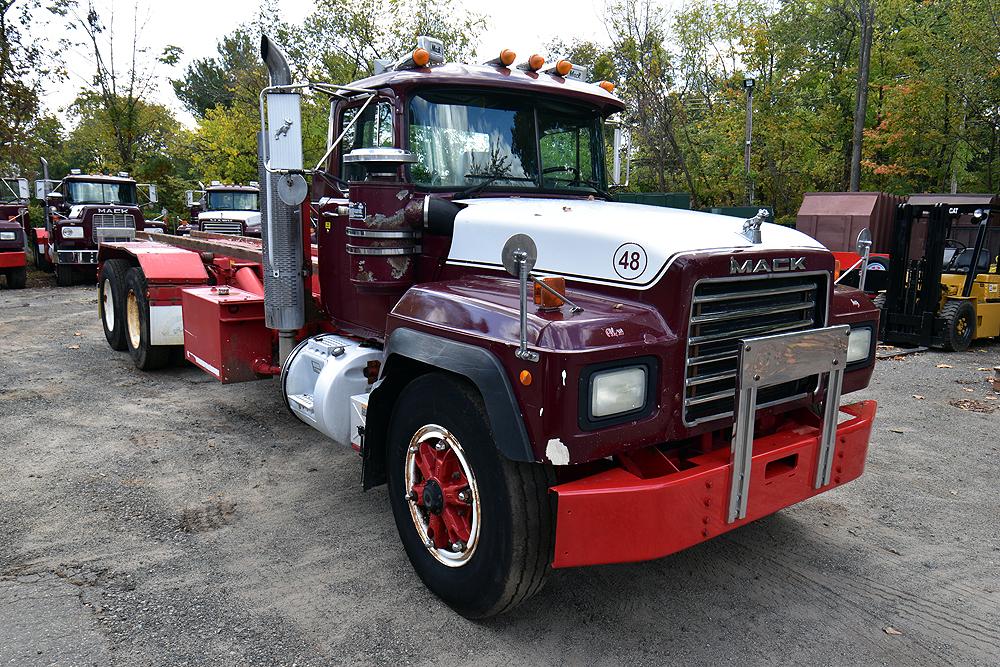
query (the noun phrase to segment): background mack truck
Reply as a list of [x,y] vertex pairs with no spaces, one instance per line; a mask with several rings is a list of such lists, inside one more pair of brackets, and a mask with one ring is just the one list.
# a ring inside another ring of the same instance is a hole
[[[539,55],[517,65],[510,50],[482,66],[445,63],[441,42],[421,36],[416,50],[350,86],[293,83],[284,55],[265,36],[261,50],[272,84],[264,90],[260,144],[263,240],[198,233],[100,244],[99,313],[111,348],[129,351],[139,369],[165,366],[175,351],[224,383],[277,376],[284,405],[300,420],[360,454],[362,487],[385,485],[404,549],[421,580],[446,603],[470,618],[505,612],[538,591],[551,569],[664,557],[857,478],[862,472],[876,406],[870,401],[840,406],[840,394],[866,387],[872,374],[878,313],[862,292],[833,284],[834,258],[819,242],[789,228],[709,214],[614,202],[607,192],[605,122],[624,107],[608,82],[586,83],[587,73],[563,60],[548,68]],[[328,152],[314,169],[302,168],[300,95],[308,91],[331,98]],[[317,247],[309,244],[313,201],[317,211]]]
[[0,178],[0,275],[5,275],[8,288],[17,289],[24,288],[26,284],[26,244],[27,234],[31,228],[28,209],[29,194],[27,179],[13,178]]
[[[124,171],[116,175],[84,174],[76,168],[60,181],[49,180],[47,160],[42,158],[43,179],[36,181],[36,197],[44,202],[45,228],[33,228],[31,241],[37,268],[48,271],[54,271],[57,285],[62,286],[72,285],[78,275],[94,276],[97,268],[97,248],[101,242],[133,240],[137,231],[164,232],[165,224],[156,220],[146,220],[140,207],[157,202],[156,185],[139,184]],[[140,205],[140,194],[145,201]]]
[[218,181],[212,181],[210,185],[199,191],[186,191],[187,203],[189,210],[189,221],[179,224],[174,233],[181,235],[188,234],[192,231],[201,231],[219,234],[238,235],[260,238],[261,234],[260,228],[259,187],[255,181],[247,185],[225,185]]

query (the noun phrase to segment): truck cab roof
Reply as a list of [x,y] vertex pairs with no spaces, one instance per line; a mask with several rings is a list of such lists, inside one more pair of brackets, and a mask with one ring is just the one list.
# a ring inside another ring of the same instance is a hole
[[501,88],[539,95],[560,96],[599,107],[605,116],[622,110],[626,107],[621,100],[594,83],[585,83],[542,71],[532,72],[498,66],[446,63],[438,65],[406,69],[393,69],[352,83],[351,87],[376,89],[385,88],[401,91],[423,86],[476,87]]
[[116,176],[104,174],[71,174],[64,177],[63,181],[68,183],[75,182],[91,182],[114,183],[136,183],[135,179],[130,177]]
[[244,192],[259,193],[259,186],[214,184],[205,187],[205,192]]

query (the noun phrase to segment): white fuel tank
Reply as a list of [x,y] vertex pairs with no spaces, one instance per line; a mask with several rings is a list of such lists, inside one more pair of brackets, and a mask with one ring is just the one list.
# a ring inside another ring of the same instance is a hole
[[344,446],[350,446],[352,439],[351,428],[352,396],[368,393],[370,386],[363,372],[370,361],[382,361],[383,351],[362,345],[357,341],[331,334],[322,334],[302,341],[290,354],[282,368],[281,380],[282,390],[287,406],[298,418]]

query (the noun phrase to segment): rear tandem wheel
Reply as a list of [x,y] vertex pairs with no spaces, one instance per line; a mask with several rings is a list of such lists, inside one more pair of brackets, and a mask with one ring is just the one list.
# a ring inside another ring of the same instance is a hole
[[128,349],[137,368],[148,371],[162,368],[170,363],[172,347],[151,345],[150,324],[150,312],[147,294],[147,282],[140,266],[129,268],[125,275],[124,305],[126,341]]

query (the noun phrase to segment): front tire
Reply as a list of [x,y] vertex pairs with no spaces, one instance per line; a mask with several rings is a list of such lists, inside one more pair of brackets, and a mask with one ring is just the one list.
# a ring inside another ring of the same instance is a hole
[[10,289],[22,289],[26,286],[27,276],[27,272],[25,267],[11,268],[7,273],[7,287]]
[[72,266],[59,264],[55,266],[55,278],[57,286],[64,287],[72,286],[74,283],[74,275]]
[[393,513],[403,546],[418,576],[433,593],[466,618],[486,618],[506,611],[537,593],[548,575],[554,540],[554,516],[548,489],[553,481],[550,467],[507,460],[498,453],[480,395],[470,384],[440,372],[419,376],[404,389],[393,410],[387,445],[388,486]]
[[967,350],[975,337],[976,321],[976,310],[969,301],[947,301],[941,312],[941,316],[944,320],[944,349],[959,352]]
[[150,329],[150,317],[146,279],[140,267],[131,267],[125,274],[125,287],[124,302],[126,342],[136,368],[146,371],[162,368],[170,362],[171,346],[155,346],[151,344]]
[[128,345],[126,341],[125,286],[125,276],[131,265],[127,260],[119,259],[111,259],[104,262],[98,276],[98,310],[106,338],[111,348],[117,351],[124,351],[128,349]]

